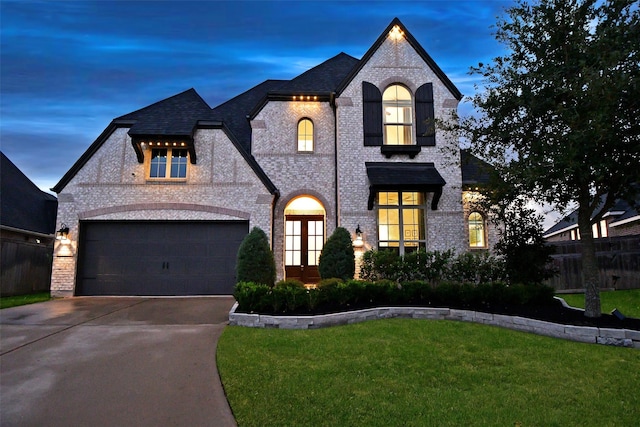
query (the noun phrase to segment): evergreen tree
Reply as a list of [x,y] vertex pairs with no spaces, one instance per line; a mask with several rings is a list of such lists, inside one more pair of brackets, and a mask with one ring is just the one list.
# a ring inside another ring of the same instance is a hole
[[319,261],[319,272],[322,279],[339,278],[346,280],[353,279],[355,272],[355,257],[350,234],[345,228],[338,227],[328,239],[325,244],[322,250]]
[[268,239],[262,228],[254,227],[249,234],[245,237],[238,250],[236,269],[237,277],[237,282],[253,282],[273,286],[276,278],[275,264],[273,254],[270,248]]

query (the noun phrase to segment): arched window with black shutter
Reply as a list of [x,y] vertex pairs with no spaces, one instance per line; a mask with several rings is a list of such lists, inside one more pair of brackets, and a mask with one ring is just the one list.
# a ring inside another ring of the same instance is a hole
[[418,88],[415,94],[416,112],[416,129],[417,145],[422,146],[435,146],[435,122],[433,90],[433,86],[432,83],[426,83]]

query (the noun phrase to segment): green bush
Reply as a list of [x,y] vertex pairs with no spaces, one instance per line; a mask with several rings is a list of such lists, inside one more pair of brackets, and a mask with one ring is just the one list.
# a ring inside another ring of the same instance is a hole
[[327,240],[324,245],[319,260],[318,268],[321,279],[336,278],[340,278],[344,280],[353,279],[355,271],[355,257],[350,234],[345,228],[337,227],[330,237]]
[[270,248],[268,239],[265,233],[259,227],[254,227],[248,235],[243,240],[238,251],[236,268],[237,282],[250,282],[261,283],[269,286],[273,286],[276,276],[275,264],[273,254]]
[[270,287],[264,284],[252,282],[240,282],[235,285],[233,295],[238,303],[238,308],[240,311],[251,312],[262,312],[270,309],[271,304],[267,300],[267,296],[271,291]]
[[457,282],[478,284],[479,283],[491,283],[505,280],[506,276],[503,260],[490,255],[486,252],[468,252],[459,255],[451,260],[446,275],[449,280]]
[[331,312],[370,307],[400,305],[447,307],[476,310],[500,310],[506,306],[523,305],[547,305],[554,302],[554,290],[548,286],[538,285],[510,285],[500,282],[474,284],[467,282],[442,282],[437,287],[426,281],[410,281],[399,283],[391,280],[369,281],[351,280],[344,282],[338,279],[331,279],[322,281],[322,285],[314,289],[307,289],[297,280],[281,281],[272,288],[262,284],[250,283],[237,283],[234,293],[241,312],[257,312],[266,314]]
[[273,299],[272,304],[275,312],[294,312],[298,310],[303,310],[308,311],[309,301],[308,294],[306,289],[301,281],[294,279],[286,279],[276,283],[272,291],[273,293]]

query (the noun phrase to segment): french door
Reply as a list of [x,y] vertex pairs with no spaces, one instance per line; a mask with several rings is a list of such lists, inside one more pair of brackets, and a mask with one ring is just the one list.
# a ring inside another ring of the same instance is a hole
[[320,279],[318,268],[319,257],[324,243],[324,217],[320,215],[287,215],[285,219],[285,273],[287,279],[296,279],[301,281],[306,284],[318,283]]

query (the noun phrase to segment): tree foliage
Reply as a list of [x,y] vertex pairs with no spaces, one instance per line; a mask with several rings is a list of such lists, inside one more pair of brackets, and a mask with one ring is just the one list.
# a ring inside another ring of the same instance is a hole
[[322,279],[337,278],[345,280],[353,279],[355,271],[355,257],[350,234],[344,227],[337,227],[333,233],[327,240],[322,250],[319,261],[319,272]]
[[[578,221],[581,238],[586,311],[588,317],[600,316],[597,264],[591,226],[620,198],[632,200],[637,187],[631,184],[640,181],[640,41],[640,13],[637,0],[543,0],[530,4],[524,0],[518,0],[496,24],[496,39],[507,47],[507,54],[496,58],[489,64],[480,64],[470,72],[483,77],[484,89],[472,98],[478,114],[461,120],[459,129],[470,142],[473,154],[492,161],[509,191],[500,193],[507,198],[521,195],[565,209],[573,202],[578,204]],[[606,201],[599,207],[601,196]]]
[[276,272],[274,259],[267,236],[262,229],[255,226],[244,239],[239,248],[237,258],[236,270],[238,282],[253,282],[273,286],[276,278]]

